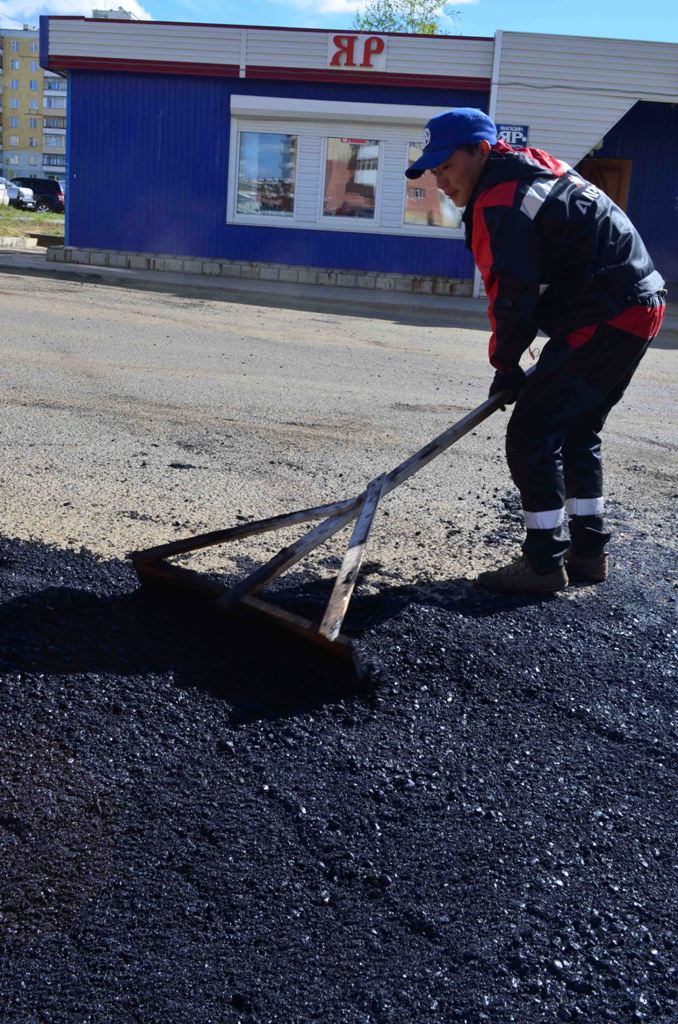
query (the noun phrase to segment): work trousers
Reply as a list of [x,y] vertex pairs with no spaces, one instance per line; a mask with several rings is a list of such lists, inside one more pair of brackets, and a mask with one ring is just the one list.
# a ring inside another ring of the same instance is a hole
[[[508,466],[521,495],[526,529],[523,553],[535,570],[546,574],[560,567],[569,548],[581,556],[596,556],[603,553],[610,538],[604,521],[603,476],[600,433],[611,409],[621,399],[662,320],[665,302],[660,294],[611,321],[562,337],[552,337],[546,344],[535,369],[522,388],[507,428],[506,447]],[[569,537],[565,520],[569,517]]]

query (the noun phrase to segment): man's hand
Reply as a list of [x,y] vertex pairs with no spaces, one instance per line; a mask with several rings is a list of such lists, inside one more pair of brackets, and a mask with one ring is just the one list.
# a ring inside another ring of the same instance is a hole
[[526,376],[523,370],[518,366],[509,372],[496,371],[494,378],[490,387],[488,398],[505,391],[512,393],[507,397],[506,404],[513,404],[516,400],[518,394],[526,380]]

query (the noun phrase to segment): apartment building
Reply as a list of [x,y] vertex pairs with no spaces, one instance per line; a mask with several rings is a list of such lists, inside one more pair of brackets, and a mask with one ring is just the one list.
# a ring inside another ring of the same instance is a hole
[[64,180],[66,169],[67,80],[41,68],[39,34],[36,28],[25,26],[21,29],[0,29],[0,175],[5,177],[28,176]]

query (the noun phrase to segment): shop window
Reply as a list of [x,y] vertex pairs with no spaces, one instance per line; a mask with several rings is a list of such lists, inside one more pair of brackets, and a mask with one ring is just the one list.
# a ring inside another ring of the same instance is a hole
[[291,217],[294,213],[297,148],[298,136],[287,134],[241,131],[239,135],[239,151],[236,212],[245,215],[262,215],[278,217]]
[[351,103],[261,96],[237,95],[231,96],[230,153],[226,210],[226,221],[285,229],[462,239],[461,214],[438,190],[430,174],[408,184],[404,172],[409,162],[418,158],[422,147],[412,142],[435,109],[400,108],[392,104]]
[[375,219],[379,157],[379,140],[344,138],[327,138],[326,143],[325,178],[323,204],[323,215],[327,217],[342,217]]
[[[463,211],[455,206],[449,198],[437,188],[433,174],[426,173],[413,181],[406,179],[407,183],[404,216],[404,224],[449,228],[460,228]],[[421,156],[423,147],[420,143],[409,142],[407,167]]]

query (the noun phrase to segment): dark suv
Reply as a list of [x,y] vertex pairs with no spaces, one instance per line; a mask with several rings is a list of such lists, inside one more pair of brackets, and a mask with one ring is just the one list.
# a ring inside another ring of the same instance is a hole
[[19,177],[11,179],[15,184],[32,189],[34,194],[36,212],[52,212],[63,213],[65,208],[63,187],[61,183],[55,180],[27,177]]

